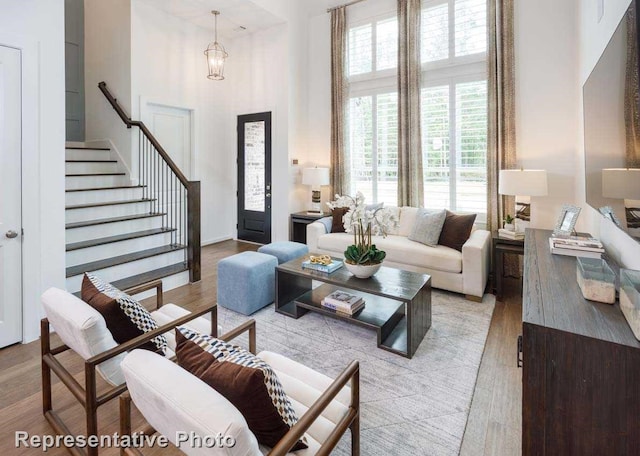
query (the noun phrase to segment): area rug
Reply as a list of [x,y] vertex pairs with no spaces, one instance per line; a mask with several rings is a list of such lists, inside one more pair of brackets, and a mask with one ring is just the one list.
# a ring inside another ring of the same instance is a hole
[[[434,290],[432,296],[432,326],[412,359],[408,359],[377,348],[375,332],[311,312],[296,320],[275,312],[272,304],[251,316],[257,320],[257,349],[277,352],[335,378],[354,358],[361,363],[361,454],[367,456],[402,456],[459,455],[481,360],[495,303],[494,295],[486,295],[481,303],[471,302],[460,295]],[[219,307],[218,317],[224,331],[230,329],[250,318]],[[332,454],[350,455],[350,438],[348,433]]]

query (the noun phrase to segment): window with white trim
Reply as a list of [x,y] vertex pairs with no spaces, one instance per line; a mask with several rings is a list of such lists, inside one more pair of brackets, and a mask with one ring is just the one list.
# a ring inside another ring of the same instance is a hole
[[[486,0],[423,0],[421,40],[422,70],[422,129],[425,208],[446,208],[454,211],[479,213],[478,223],[486,222],[487,98],[486,59]],[[397,19],[395,11],[385,15],[350,24],[348,38],[349,121],[348,147],[351,164],[351,193],[362,191],[369,202],[383,202],[389,205],[397,205],[397,126]]]

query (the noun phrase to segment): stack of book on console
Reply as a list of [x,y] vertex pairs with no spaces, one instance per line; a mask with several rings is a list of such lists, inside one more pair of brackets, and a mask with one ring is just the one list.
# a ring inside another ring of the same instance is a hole
[[352,294],[342,290],[336,290],[321,300],[321,305],[326,308],[349,315],[353,315],[365,306],[365,303],[362,297]]
[[523,232],[512,231],[504,229],[499,229],[498,232],[498,236],[501,238],[513,240],[524,240],[525,237],[525,233]]
[[318,263],[313,263],[309,260],[302,261],[302,269],[309,269],[326,273],[331,273],[342,267],[343,263],[342,261],[332,260],[330,264],[327,265]]
[[551,236],[549,239],[550,248],[552,253],[555,254],[579,257],[596,258],[600,258],[605,251],[602,243],[597,239],[593,237],[588,233],[580,233],[575,236]]

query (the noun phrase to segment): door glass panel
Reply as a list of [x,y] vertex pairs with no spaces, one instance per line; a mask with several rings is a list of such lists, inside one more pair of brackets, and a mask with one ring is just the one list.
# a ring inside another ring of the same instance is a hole
[[245,146],[244,153],[245,157],[244,166],[245,179],[244,198],[244,209],[250,211],[265,212],[265,121],[259,121],[257,122],[249,122],[244,124],[244,138]]

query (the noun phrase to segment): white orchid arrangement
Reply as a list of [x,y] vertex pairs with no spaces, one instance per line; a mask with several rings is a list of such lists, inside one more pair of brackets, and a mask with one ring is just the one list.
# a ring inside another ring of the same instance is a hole
[[357,192],[356,197],[335,195],[336,200],[330,207],[349,207],[349,211],[344,215],[343,220],[345,231],[354,235],[354,244],[348,247],[344,253],[347,263],[365,265],[377,264],[383,261],[386,256],[386,252],[379,250],[372,242],[372,236],[379,235],[386,237],[390,231],[397,227],[398,219],[393,210],[381,206],[373,208],[369,208],[364,204],[365,198],[361,192]]

